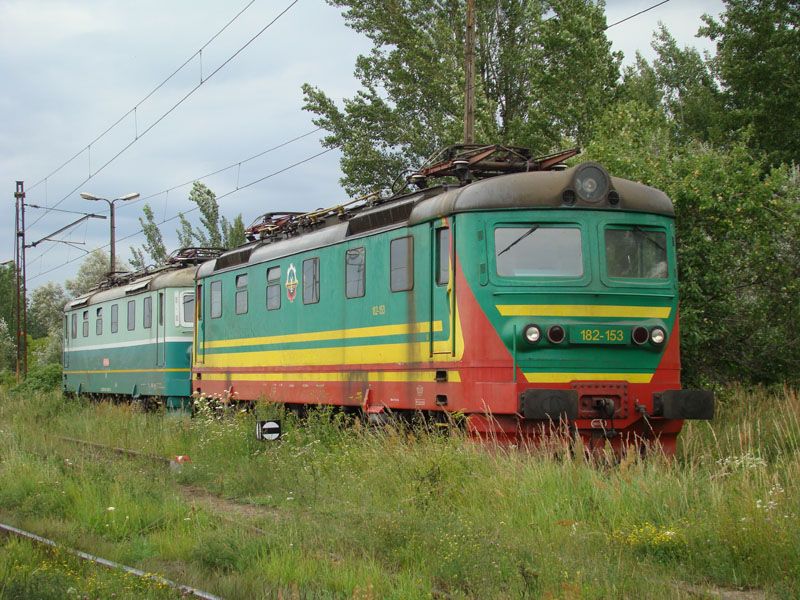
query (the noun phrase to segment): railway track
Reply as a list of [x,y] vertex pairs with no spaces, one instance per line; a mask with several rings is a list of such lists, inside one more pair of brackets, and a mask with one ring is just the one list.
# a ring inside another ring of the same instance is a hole
[[16,537],[27,540],[36,544],[67,553],[80,559],[111,570],[119,570],[147,580],[173,588],[184,596],[190,596],[207,600],[224,600],[220,597],[202,590],[167,579],[158,575],[153,574],[72,548],[60,544],[52,540],[7,524],[0,523],[0,534]]

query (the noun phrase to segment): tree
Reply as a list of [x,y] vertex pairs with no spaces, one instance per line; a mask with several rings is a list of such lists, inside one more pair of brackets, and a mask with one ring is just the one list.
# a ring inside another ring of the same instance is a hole
[[146,203],[143,208],[144,218],[140,217],[139,220],[142,228],[142,232],[145,236],[145,242],[140,249],[131,247],[131,251],[133,258],[129,261],[134,270],[140,270],[145,268],[149,264],[161,265],[166,261],[168,253],[164,244],[162,235],[160,230],[154,219],[152,208]]
[[[378,186],[386,187],[408,166],[417,165],[441,147],[462,140],[464,83],[463,65],[465,8],[459,0],[440,0],[429,3],[401,0],[366,2],[362,0],[328,0],[342,9],[347,25],[369,37],[374,44],[371,53],[357,58],[355,72],[364,87],[340,109],[323,90],[304,84],[305,108],[316,115],[314,123],[330,132],[323,144],[342,148],[342,183],[350,195],[373,191]],[[602,4],[591,0],[561,0],[550,3],[534,0],[478,0],[476,7],[477,23],[476,58],[476,140],[527,146],[538,152],[546,152],[564,144],[587,140],[592,118],[612,101],[620,57],[612,53],[604,33],[605,19]]]
[[716,42],[717,53],[716,62],[725,90],[725,98],[730,127],[736,129],[751,128],[752,134],[750,140],[752,147],[767,154],[769,164],[800,162],[800,111],[797,106],[800,95],[800,3],[787,0],[725,0],[726,8],[719,21],[708,15],[704,15],[705,26],[699,32]]
[[37,288],[31,296],[28,318],[28,332],[34,339],[46,336],[61,330],[64,307],[68,299],[62,287],[58,284],[50,282]]
[[657,54],[651,66],[638,52],[634,65],[625,69],[620,95],[624,100],[635,100],[653,108],[661,108],[674,125],[676,133],[686,141],[694,139],[703,141],[726,142],[730,137],[723,124],[724,116],[723,100],[714,72],[713,60],[707,56],[703,56],[693,47],[679,48],[676,41],[663,24],[659,24],[659,29],[654,33],[652,46]]
[[[66,290],[73,298],[84,294],[97,285],[106,277],[109,267],[109,257],[104,251],[97,249],[87,255],[80,267],[75,278],[66,280],[65,285]],[[122,272],[126,270],[124,265],[117,263],[115,271]]]
[[7,328],[11,331],[15,331],[16,327],[16,316],[15,307],[17,290],[16,279],[16,268],[12,265],[0,266],[0,317],[6,324]]
[[13,339],[7,323],[3,318],[0,318],[0,372],[14,368],[16,361],[15,349],[16,345]]
[[232,248],[246,243],[244,222],[240,213],[231,223],[225,216],[220,217],[218,204],[215,193],[204,184],[196,181],[193,186],[188,199],[196,204],[201,214],[202,229],[194,228],[183,214],[179,214],[181,229],[177,231],[180,248],[196,245],[205,247]]

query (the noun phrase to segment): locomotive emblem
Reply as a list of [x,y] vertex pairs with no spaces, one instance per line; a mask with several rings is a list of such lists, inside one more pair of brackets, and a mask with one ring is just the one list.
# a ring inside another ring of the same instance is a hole
[[293,302],[296,297],[297,288],[298,284],[298,280],[295,265],[291,263],[287,271],[286,281],[285,284],[287,292],[287,297],[290,302]]

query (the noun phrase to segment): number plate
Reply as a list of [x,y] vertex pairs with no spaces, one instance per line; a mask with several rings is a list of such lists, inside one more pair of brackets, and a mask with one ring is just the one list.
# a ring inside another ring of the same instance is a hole
[[579,344],[626,344],[629,340],[629,333],[626,328],[605,326],[597,327],[576,326],[569,329],[569,342]]

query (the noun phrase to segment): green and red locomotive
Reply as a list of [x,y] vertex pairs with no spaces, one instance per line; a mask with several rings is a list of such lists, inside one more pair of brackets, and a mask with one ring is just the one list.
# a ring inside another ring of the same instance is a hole
[[[566,427],[592,448],[610,443],[616,448],[656,440],[671,454],[684,419],[710,419],[713,415],[713,396],[707,391],[681,389],[677,275],[673,205],[662,191],[611,176],[598,164],[586,163],[564,170],[553,170],[563,155],[536,161],[520,150],[492,146],[451,148],[438,163],[412,176],[418,192],[302,214],[268,214],[249,231],[252,242],[202,264],[197,271],[197,298],[191,388],[194,393],[233,394],[241,401],[264,399],[294,405],[332,405],[361,410],[377,419],[390,412],[463,413],[472,434],[503,440],[533,440],[557,426]],[[429,179],[439,175],[457,175],[461,184],[426,188]]]

